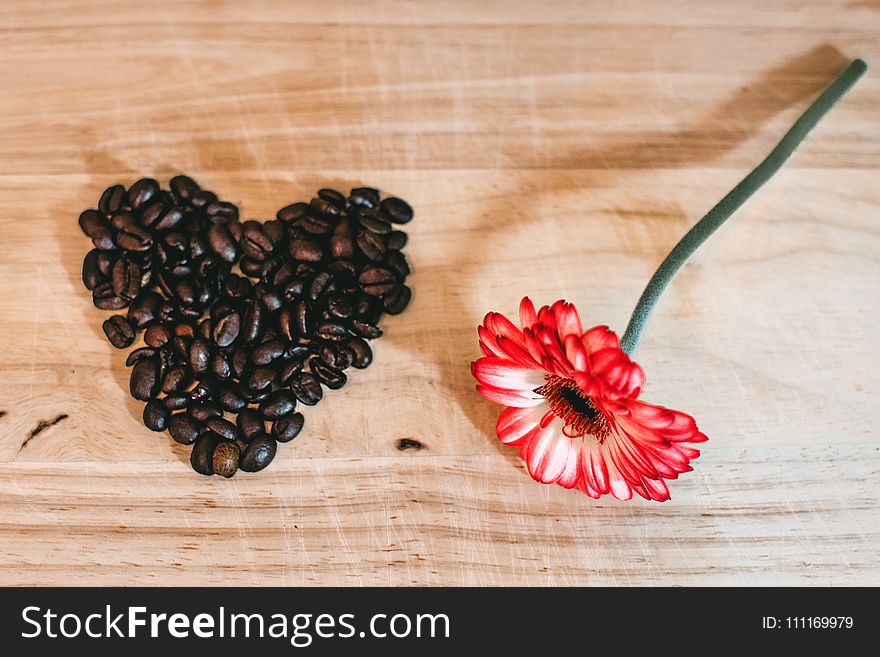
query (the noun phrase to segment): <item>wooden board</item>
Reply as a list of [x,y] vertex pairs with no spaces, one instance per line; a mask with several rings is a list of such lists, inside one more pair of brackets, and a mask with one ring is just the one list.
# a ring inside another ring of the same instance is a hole
[[[0,584],[151,584],[553,585],[557,584],[880,584],[878,283],[880,279],[880,3],[815,0],[783,2],[369,2],[34,2],[7,0],[0,7],[0,241]],[[107,185],[149,175],[165,179],[182,170],[241,205],[244,216],[262,218],[324,186],[375,185],[410,200],[418,214],[410,229],[415,299],[406,314],[386,319],[373,366],[307,413],[306,429],[264,473],[219,481],[192,474],[185,449],[140,425],[140,404],[129,398],[124,355],[109,346],[78,275],[87,242],[75,221]],[[575,492],[533,483],[515,454],[493,437],[497,407],[475,394],[467,364],[478,355],[475,327],[488,309],[513,313],[523,293],[545,303],[562,296],[579,304],[587,322],[622,329],[647,278],[676,239],[760,159],[814,95],[854,55],[875,66],[784,168],[684,269],[659,306],[636,356],[648,374],[645,399],[692,413],[710,438],[693,472],[672,483],[670,503],[592,501]],[[423,449],[399,451],[400,438],[418,439]]]

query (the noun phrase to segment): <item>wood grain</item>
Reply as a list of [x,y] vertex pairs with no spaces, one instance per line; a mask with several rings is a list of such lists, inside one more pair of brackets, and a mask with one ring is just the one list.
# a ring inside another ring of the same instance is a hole
[[[880,259],[880,81],[880,4],[873,2],[497,2],[162,2],[136,7],[120,0],[75,3],[11,0],[0,5],[0,153],[0,329],[0,584],[313,584],[392,585],[879,584],[880,574],[878,350]],[[410,200],[418,214],[409,228],[415,299],[406,314],[386,319],[374,365],[308,413],[304,434],[281,449],[270,470],[221,482],[190,473],[185,449],[141,427],[139,404],[128,397],[124,355],[107,345],[78,273],[87,244],[75,221],[108,184],[147,175],[166,178],[182,170],[240,204],[245,216],[263,218],[324,186],[375,185]],[[789,163],[685,268],[660,303],[636,356],[649,375],[645,399],[692,413],[710,438],[693,472],[672,483],[670,503],[592,501],[575,492],[534,484],[515,455],[493,437],[497,408],[474,393],[467,363],[478,355],[474,327],[489,308],[511,313],[523,293],[545,302],[564,296],[580,306],[587,322],[622,329],[645,281],[677,238],[762,157],[810,99],[854,55],[874,66]],[[398,449],[403,438],[419,440],[423,449]]]

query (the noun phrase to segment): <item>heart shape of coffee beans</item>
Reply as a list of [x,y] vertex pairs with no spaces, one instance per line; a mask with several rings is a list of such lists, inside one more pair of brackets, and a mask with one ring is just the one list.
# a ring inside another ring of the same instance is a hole
[[305,417],[295,410],[298,403],[311,406],[321,401],[325,390],[344,387],[349,367],[366,368],[373,359],[368,341],[382,336],[378,323],[383,313],[398,314],[408,306],[412,291],[404,284],[410,270],[402,251],[408,236],[392,226],[409,222],[414,214],[406,201],[392,197],[381,199],[378,189],[354,188],[347,197],[334,189],[321,189],[309,203],[297,202],[282,208],[273,221],[240,221],[238,208],[183,175],[173,177],[167,190],[148,177],[137,181],[128,189],[115,184],[102,193],[97,208],[83,211],[78,224],[95,245],[84,257],[82,279],[97,308],[110,311],[128,310],[104,320],[103,329],[112,346],[123,349],[131,346],[142,329],[144,345],[130,352],[125,364],[131,367],[130,393],[146,404],[142,419],[153,432],[167,430],[178,443],[192,445],[191,464],[196,473],[230,477],[239,470],[262,471],[274,458],[278,443],[292,441],[302,430]]

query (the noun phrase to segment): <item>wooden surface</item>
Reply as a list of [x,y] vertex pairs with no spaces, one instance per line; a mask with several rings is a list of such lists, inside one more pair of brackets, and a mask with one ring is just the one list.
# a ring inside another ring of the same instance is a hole
[[[391,585],[880,584],[878,323],[880,319],[880,2],[763,2],[331,2],[5,2],[0,5],[0,337],[0,584],[310,584]],[[108,184],[150,175],[165,179],[181,170],[240,204],[244,216],[263,218],[324,186],[375,185],[410,200],[418,215],[410,227],[415,300],[405,315],[386,319],[373,366],[307,413],[306,429],[262,474],[208,479],[191,473],[184,449],[140,426],[141,405],[128,397],[124,355],[108,346],[78,273],[88,244],[75,221]],[[710,438],[694,471],[671,484],[672,501],[619,503],[533,483],[515,454],[493,437],[498,408],[475,394],[467,366],[478,354],[475,327],[487,309],[512,312],[523,293],[542,303],[563,296],[579,305],[587,322],[622,329],[645,281],[679,236],[759,161],[813,96],[854,55],[874,66],[782,171],[685,268],[658,307],[636,356],[647,372],[646,400],[690,412]],[[400,438],[417,438],[424,449],[399,451]],[[42,421],[50,425],[21,446]]]

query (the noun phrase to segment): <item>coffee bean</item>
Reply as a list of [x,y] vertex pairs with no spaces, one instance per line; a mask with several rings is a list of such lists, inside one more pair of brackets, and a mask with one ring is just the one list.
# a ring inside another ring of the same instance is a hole
[[165,212],[165,204],[161,201],[154,201],[141,209],[139,216],[139,223],[146,228],[153,228]]
[[134,225],[126,226],[119,230],[116,239],[116,241],[120,247],[128,251],[146,251],[153,247],[153,239],[149,232],[140,226]]
[[265,419],[272,420],[278,419],[287,415],[294,411],[296,404],[296,397],[288,390],[284,389],[280,389],[270,394],[261,404],[259,408],[260,412]]
[[209,370],[214,377],[219,380],[228,380],[232,375],[232,370],[230,362],[220,353],[215,353],[210,361]]
[[361,206],[369,208],[373,208],[378,206],[380,202],[380,197],[379,190],[367,187],[362,187],[360,188],[353,188],[350,193],[348,200],[352,205]]
[[261,470],[268,466],[274,458],[277,450],[277,442],[272,438],[264,434],[254,438],[247,446],[241,456],[239,464],[241,469],[246,472],[256,472]]
[[100,272],[98,264],[98,257],[101,251],[97,249],[91,249],[84,258],[82,269],[82,280],[85,287],[89,290],[93,290],[106,279]]
[[102,328],[107,338],[114,347],[121,349],[130,346],[134,340],[135,334],[133,329],[126,317],[119,315],[114,315],[103,322]]
[[119,212],[123,207],[127,201],[125,188],[121,185],[117,184],[107,188],[101,195],[98,205],[99,210],[105,214],[113,214]]
[[284,207],[277,212],[276,216],[278,220],[287,223],[295,223],[306,215],[308,211],[308,205],[305,203],[299,202]]
[[379,267],[367,267],[360,275],[358,279],[363,288],[364,293],[373,296],[382,296],[389,293],[397,287],[397,281],[393,272],[387,269]]
[[170,230],[178,225],[183,220],[185,213],[183,209],[178,206],[174,206],[165,211],[152,227],[156,230],[163,231]]
[[242,250],[247,256],[259,261],[263,261],[272,253],[274,246],[271,240],[267,237],[258,223],[254,222],[247,222],[244,228],[241,243]]
[[303,362],[299,360],[293,360],[286,362],[280,370],[277,379],[280,385],[289,385],[293,376],[301,370],[303,366]]
[[365,256],[372,261],[380,261],[384,256],[387,249],[384,241],[381,236],[369,231],[361,231],[356,238],[356,242],[361,252]]
[[97,210],[89,209],[82,212],[79,217],[78,221],[81,229],[86,236],[93,238],[98,234],[102,232],[109,232],[110,228],[110,224],[106,220]]
[[311,333],[312,325],[312,315],[308,303],[302,300],[297,302],[294,308],[294,315],[296,330],[300,336],[306,336]]
[[405,257],[399,252],[393,252],[388,255],[387,261],[389,268],[395,272],[401,279],[404,279],[410,275],[411,271]]
[[299,401],[309,406],[317,404],[323,398],[323,390],[320,383],[312,374],[305,372],[300,372],[291,377],[290,388]]
[[206,214],[209,220],[215,224],[227,224],[238,221],[239,214],[236,206],[228,202],[216,201],[209,204],[205,209]]
[[187,368],[181,365],[172,368],[166,373],[161,386],[162,391],[168,394],[173,394],[185,389],[192,382]]
[[139,360],[135,363],[130,376],[130,394],[136,399],[143,401],[149,401],[155,397],[158,391],[159,385],[159,373],[158,362],[155,358]]
[[361,320],[352,320],[351,327],[353,332],[362,337],[369,339],[376,339],[382,335],[382,330],[375,325]]
[[364,369],[370,365],[372,361],[372,351],[368,343],[359,337],[351,337],[346,343],[346,347],[350,349],[354,355],[352,364],[355,368]]
[[258,346],[253,352],[251,359],[254,364],[259,366],[263,366],[267,365],[284,354],[285,350],[285,346],[278,340],[273,339],[265,342]]
[[245,256],[239,263],[239,267],[244,274],[253,278],[260,278],[262,274],[264,263]]
[[330,240],[330,252],[333,258],[351,258],[354,254],[354,243],[349,223],[346,219],[337,223],[334,229],[333,234]]
[[127,197],[129,206],[135,210],[141,207],[158,195],[160,190],[159,185],[155,180],[147,178],[143,178],[134,183],[128,191]]
[[401,231],[394,230],[386,236],[386,245],[388,250],[400,250],[407,244],[407,234]]
[[226,262],[231,263],[235,262],[238,256],[238,246],[236,242],[225,225],[221,224],[213,224],[208,228],[207,235],[208,244],[215,253]]
[[400,313],[407,307],[411,300],[412,292],[410,288],[403,284],[384,299],[384,309],[391,315],[396,315]]
[[209,347],[206,341],[202,337],[194,340],[189,350],[189,359],[190,365],[195,376],[202,377],[207,373],[211,356]]
[[214,447],[212,458],[212,469],[215,474],[228,478],[233,476],[238,469],[238,463],[241,455],[239,446],[234,441],[222,440]]
[[116,295],[130,300],[135,298],[140,290],[140,284],[141,274],[140,269],[137,264],[128,258],[124,256],[117,260],[113,267],[111,278],[113,290]]
[[224,410],[235,413],[238,412],[246,406],[246,401],[244,396],[236,384],[227,382],[218,386],[216,398]]
[[210,399],[212,395],[211,389],[209,388],[207,384],[201,383],[192,389],[189,393],[190,398],[192,402],[202,402]]
[[382,213],[393,223],[402,224],[408,223],[413,217],[413,211],[410,205],[401,199],[394,197],[390,197],[383,200],[380,205]]
[[363,212],[358,217],[358,221],[361,226],[372,233],[379,235],[386,235],[392,232],[392,226],[390,222],[372,213]]
[[170,331],[165,324],[153,324],[146,329],[144,336],[144,342],[151,347],[158,348],[165,346],[170,341],[172,336]]
[[198,437],[201,430],[199,423],[186,412],[172,415],[168,423],[168,428],[169,432],[176,442],[183,444],[192,444]]
[[318,324],[315,329],[315,335],[322,340],[335,341],[339,341],[345,339],[350,335],[346,327],[339,323],[330,321],[326,321]]
[[276,441],[286,443],[294,439],[302,430],[304,423],[304,417],[302,413],[297,412],[274,421],[271,428],[271,432]]
[[189,404],[189,414],[198,422],[205,422],[211,418],[222,417],[223,411],[216,403],[209,401],[203,401],[201,402]]
[[319,358],[312,358],[309,362],[310,369],[315,378],[330,389],[339,389],[343,387],[347,381],[346,375],[341,371],[329,365]]
[[271,367],[257,367],[249,375],[247,383],[249,389],[254,391],[258,390],[262,390],[270,386],[275,378],[275,370]]
[[190,406],[191,402],[189,395],[185,393],[176,393],[167,395],[162,399],[162,403],[165,409],[169,411],[182,410],[187,408]]
[[108,281],[97,285],[93,291],[93,304],[98,308],[102,310],[118,310],[128,305],[128,300],[118,296],[114,293],[112,283]]
[[154,291],[142,291],[131,304],[128,311],[128,319],[136,329],[142,329],[150,323],[158,319],[159,310],[163,301],[162,297]]
[[298,261],[309,262],[319,262],[323,257],[323,251],[320,245],[314,241],[303,239],[294,239],[289,246],[289,253],[291,257]]
[[105,251],[115,250],[117,247],[112,231],[108,228],[101,227],[97,229],[92,237],[92,242],[95,248]]
[[204,431],[194,443],[190,458],[190,462],[193,470],[200,474],[209,476],[214,474],[213,461],[213,454],[215,449],[223,439],[219,436],[209,431]]
[[214,324],[213,331],[213,337],[216,344],[220,347],[227,347],[233,343],[237,338],[240,331],[241,321],[239,313],[233,311],[218,318]]
[[206,420],[205,425],[207,429],[228,440],[235,440],[240,436],[236,425],[228,420],[218,417],[214,417]]
[[178,201],[189,201],[200,189],[199,185],[192,179],[184,175],[176,175],[170,181],[170,187],[172,192]]
[[315,276],[309,288],[309,298],[312,302],[316,302],[330,292],[332,284],[333,278],[331,274],[327,272],[321,272]]
[[334,317],[340,319],[348,319],[353,316],[355,309],[351,299],[341,294],[333,294],[328,299],[327,306],[329,314]]

